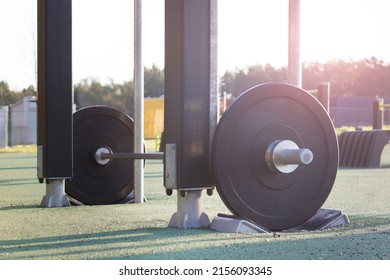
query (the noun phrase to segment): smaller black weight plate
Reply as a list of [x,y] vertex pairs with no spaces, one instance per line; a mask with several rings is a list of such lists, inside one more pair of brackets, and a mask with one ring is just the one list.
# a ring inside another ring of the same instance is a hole
[[[232,213],[271,230],[280,230],[292,228],[304,222],[313,216],[323,204],[328,196],[333,186],[338,166],[338,143],[333,125],[328,115],[320,103],[306,91],[290,85],[275,83],[268,83],[251,88],[237,99],[222,116],[218,125],[213,139],[211,161],[219,195]],[[276,140],[290,140],[294,142],[301,148],[309,148],[313,153],[313,161],[308,165],[301,165],[294,171],[288,174],[271,171],[267,166],[265,160],[265,153],[268,146]]]
[[134,144],[134,124],[132,119],[127,115],[116,109],[105,106],[94,106],[87,107],[75,112],[73,116],[73,179],[66,181],[66,193],[81,202],[89,205],[112,204],[117,203],[128,195],[134,189],[133,175],[134,165],[134,161],[130,159],[113,160],[109,163],[105,165],[101,165],[97,164],[94,158],[95,151],[101,147],[108,147],[113,152],[119,153],[124,152],[129,153],[133,152]]

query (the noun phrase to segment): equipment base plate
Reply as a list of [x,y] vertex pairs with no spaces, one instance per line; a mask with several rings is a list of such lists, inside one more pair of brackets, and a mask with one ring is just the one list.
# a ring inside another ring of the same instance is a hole
[[[285,230],[282,232],[304,232],[320,230],[348,224],[349,222],[347,215],[338,210],[319,209],[316,214],[304,223],[296,227]],[[261,226],[249,221],[233,215],[218,214],[212,221],[209,228],[220,232],[231,233],[270,233],[271,231]]]

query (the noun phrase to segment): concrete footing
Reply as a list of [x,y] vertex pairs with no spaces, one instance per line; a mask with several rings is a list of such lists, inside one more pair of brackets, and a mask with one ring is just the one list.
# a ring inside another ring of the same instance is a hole
[[71,204],[68,198],[65,193],[65,179],[55,179],[53,180],[47,180],[46,187],[46,194],[43,199],[41,203],[42,208],[43,207],[63,207],[70,206]]
[[192,191],[177,191],[177,212],[173,214],[170,221],[168,225],[170,227],[180,228],[184,229],[189,228],[207,228],[210,224],[210,220],[207,214],[202,212],[202,190],[196,190]]

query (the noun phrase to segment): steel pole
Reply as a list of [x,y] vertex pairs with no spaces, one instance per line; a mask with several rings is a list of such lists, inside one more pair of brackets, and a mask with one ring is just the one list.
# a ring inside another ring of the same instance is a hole
[[218,88],[218,32],[218,0],[211,0],[210,3],[210,75],[210,113],[209,117],[210,119],[209,148],[211,152],[212,140],[216,129],[219,118],[219,112],[220,106]]
[[[142,0],[134,0],[134,117],[135,121],[134,132],[134,153],[144,153],[144,148],[143,142],[144,140],[144,78],[142,54]],[[144,181],[143,160],[138,159],[134,161],[134,199],[135,203],[143,203],[144,199]]]
[[302,87],[302,67],[300,55],[300,0],[289,0],[289,30],[288,61],[288,82],[293,85],[300,87]]
[[317,94],[317,98],[321,103],[324,107],[327,112],[329,113],[330,107],[330,82],[321,82],[323,83],[319,83],[317,89],[318,89]]
[[382,129],[384,116],[384,100],[383,98],[375,97],[374,101],[373,102],[373,129]]

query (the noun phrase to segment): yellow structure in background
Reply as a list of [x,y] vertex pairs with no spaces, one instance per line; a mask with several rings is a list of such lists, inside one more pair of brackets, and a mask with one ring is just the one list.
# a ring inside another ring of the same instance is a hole
[[157,138],[157,136],[163,132],[164,128],[164,97],[158,98],[152,98],[144,99],[144,138],[147,139]]

